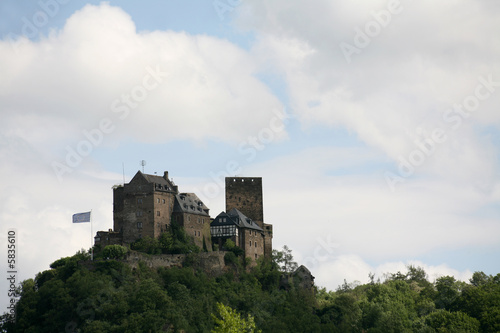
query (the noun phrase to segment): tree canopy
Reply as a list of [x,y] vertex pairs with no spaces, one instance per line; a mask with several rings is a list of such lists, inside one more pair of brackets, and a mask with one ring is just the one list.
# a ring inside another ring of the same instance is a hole
[[[294,262],[288,247],[280,254],[276,250],[274,260],[259,259],[256,265],[240,269],[228,264],[226,272],[218,276],[209,275],[192,267],[150,268],[142,262],[133,270],[125,263],[112,259],[96,261],[88,266],[88,253],[81,251],[73,256],[60,259],[51,264],[51,268],[22,283],[21,297],[16,306],[16,321],[4,313],[0,322],[0,332],[260,332],[419,332],[423,333],[442,332],[500,332],[500,274],[493,276],[477,271],[468,282],[457,281],[453,276],[445,276],[431,282],[422,268],[409,266],[406,273],[388,274],[384,281],[376,280],[373,274],[369,275],[370,283],[356,284],[346,282],[334,292],[321,288],[311,291],[293,285],[288,289],[279,288],[282,275],[288,275]],[[109,247],[109,258],[123,256],[123,248]]]

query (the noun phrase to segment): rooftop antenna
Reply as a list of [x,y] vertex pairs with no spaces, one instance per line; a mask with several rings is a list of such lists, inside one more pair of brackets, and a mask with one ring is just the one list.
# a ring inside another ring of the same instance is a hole
[[144,172],[144,166],[146,165],[146,161],[145,160],[141,160],[142,170],[143,174]]
[[125,175],[124,166],[124,162],[122,162],[122,166],[123,178],[123,184],[125,184]]

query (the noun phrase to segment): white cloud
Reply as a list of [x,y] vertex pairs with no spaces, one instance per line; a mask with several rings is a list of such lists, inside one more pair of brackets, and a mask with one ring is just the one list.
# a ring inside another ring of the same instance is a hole
[[[496,205],[499,199],[496,188],[491,191],[479,191],[471,185],[465,189],[462,184],[452,184],[445,180],[420,178],[403,185],[395,192],[391,192],[383,180],[369,163],[378,162],[372,155],[375,149],[365,148],[333,148],[325,147],[306,150],[257,165],[252,165],[245,169],[246,175],[259,175],[263,177],[264,195],[264,214],[266,222],[274,224],[274,248],[280,249],[285,243],[293,250],[298,261],[309,267],[313,273],[329,269],[329,262],[338,257],[357,256],[369,262],[379,262],[406,261],[412,258],[422,258],[440,252],[451,252],[466,248],[495,247],[500,240],[500,227],[493,216],[484,213],[489,205]],[[331,274],[344,275],[342,270]],[[346,174],[344,170],[353,171]]]
[[[496,92],[454,130],[442,117],[446,110],[475,92],[479,76],[492,74],[495,81],[500,81],[497,6],[463,1],[448,3],[402,1],[404,10],[347,65],[338,43],[352,42],[356,29],[372,19],[371,11],[387,8],[386,1],[334,1],[294,2],[277,0],[244,2],[238,9],[240,26],[257,31],[251,53],[218,38],[171,31],[138,32],[128,13],[106,4],[85,7],[71,16],[64,27],[37,42],[22,41],[14,48],[8,40],[0,41],[0,174],[4,175],[0,197],[1,234],[11,227],[19,229],[21,278],[32,277],[53,261],[90,245],[89,228],[70,224],[71,214],[94,208],[94,231],[112,227],[112,185],[121,181],[121,175],[106,172],[92,154],[81,161],[72,173],[59,183],[50,162],[65,162],[68,146],[74,149],[86,138],[82,132],[96,129],[103,118],[109,118],[114,128],[97,145],[117,145],[123,142],[161,143],[173,140],[215,140],[238,145],[268,126],[283,105],[257,77],[262,71],[284,76],[291,106],[304,127],[313,131],[318,124],[346,129],[365,142],[367,147],[348,148],[310,147],[259,163],[259,158],[242,165],[244,174],[264,177],[265,222],[274,223],[275,249],[287,243],[299,260],[310,268],[318,284],[334,289],[345,280],[367,282],[369,272],[383,273],[403,270],[409,258],[417,258],[441,249],[452,250],[470,246],[498,244],[500,231],[496,218],[482,213],[485,206],[498,204],[500,197],[498,178],[497,145],[479,129],[486,125],[498,131],[500,91]],[[445,128],[448,139],[392,193],[384,180],[382,168],[390,157],[396,170],[399,156],[406,158],[418,147],[413,141],[427,137],[436,126]],[[150,72],[168,73],[143,101],[132,100],[138,107],[129,107],[130,114],[122,120],[125,94],[139,94],[143,86],[156,83]],[[446,265],[431,266],[421,263],[430,276],[451,274],[465,281],[470,272],[455,270]],[[183,190],[201,190],[214,179],[193,174],[193,179],[176,179]],[[209,202],[214,216],[223,208],[223,188]],[[287,137],[285,131],[275,134],[277,140]],[[367,262],[386,262],[374,267]],[[186,163],[204,163],[187,158]]]
[[[407,157],[416,147],[414,141],[424,139],[437,127],[445,130],[449,140],[440,144],[440,151],[432,156],[418,171],[451,178],[455,181],[491,182],[498,174],[491,169],[498,164],[494,157],[496,148],[485,143],[478,125],[491,125],[498,131],[499,117],[497,110],[500,103],[500,66],[498,62],[500,51],[497,33],[499,26],[497,18],[499,7],[465,1],[437,4],[430,1],[409,2],[369,1],[316,1],[303,3],[252,1],[242,5],[237,22],[241,28],[256,31],[257,42],[253,50],[255,56],[285,77],[292,109],[304,123],[346,127],[354,132],[366,143],[379,149],[397,162],[399,156]],[[487,78],[491,74],[495,83],[494,91],[468,118],[464,118],[458,130],[450,129],[452,123],[442,118],[446,111],[475,93],[479,77]],[[357,46],[359,52],[352,55],[350,64],[346,61],[340,45],[343,41],[355,46],[356,28],[364,31],[381,11],[388,12],[391,3],[399,4],[386,26],[381,28],[379,34],[372,34],[368,46]]]
[[9,40],[0,41],[0,71],[1,103],[3,116],[2,131],[20,136],[38,149],[61,156],[64,146],[85,138],[81,131],[97,128],[102,118],[110,118],[113,129],[104,142],[110,144],[126,137],[150,143],[164,142],[177,139],[198,140],[209,138],[231,142],[244,139],[247,133],[252,133],[266,125],[273,114],[273,110],[282,110],[281,102],[256,77],[256,63],[245,51],[227,41],[204,35],[191,35],[181,32],[167,31],[137,32],[131,17],[120,9],[104,3],[99,6],[88,5],[71,16],[64,27],[37,42],[24,41],[15,49]]
[[325,287],[329,290],[335,290],[345,282],[349,284],[365,284],[369,282],[369,274],[375,274],[375,280],[383,281],[391,274],[395,274],[399,272],[407,274],[407,266],[421,267],[427,274],[428,281],[433,282],[438,278],[444,276],[452,276],[461,281],[468,282],[472,276],[472,272],[468,270],[460,271],[451,268],[446,265],[429,265],[419,261],[393,262],[388,262],[374,267],[368,264],[360,257],[356,255],[342,255],[329,262],[323,263],[314,273],[316,286]]

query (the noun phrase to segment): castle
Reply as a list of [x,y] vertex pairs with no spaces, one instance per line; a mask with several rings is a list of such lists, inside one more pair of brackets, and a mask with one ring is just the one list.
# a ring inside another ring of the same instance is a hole
[[113,228],[108,231],[98,231],[95,237],[95,245],[105,246],[115,244],[126,245],[146,236],[157,238],[168,229],[172,223],[182,227],[188,236],[192,237],[196,246],[212,252],[212,244],[217,244],[217,248],[223,249],[227,240],[231,239],[234,243],[244,251],[244,256],[255,260],[262,256],[270,257],[272,252],[272,240],[273,232],[272,225],[264,223],[263,210],[262,177],[229,177],[225,178],[226,190],[226,211],[222,212],[213,219],[209,216],[209,209],[195,193],[182,193],[169,177],[166,170],[162,176],[144,174],[139,170],[129,183],[113,187]]

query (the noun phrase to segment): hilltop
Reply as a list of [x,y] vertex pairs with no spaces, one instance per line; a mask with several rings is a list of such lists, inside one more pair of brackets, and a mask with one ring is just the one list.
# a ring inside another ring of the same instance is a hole
[[225,268],[219,274],[209,275],[197,265],[197,253],[186,254],[180,266],[164,267],[149,267],[146,260],[138,260],[135,266],[121,259],[98,258],[90,263],[88,252],[82,251],[71,257],[62,258],[51,264],[51,268],[23,282],[20,299],[16,308],[17,317],[14,324],[6,314],[2,317],[1,331],[15,332],[229,332],[225,326],[240,327],[235,332],[498,332],[500,327],[500,275],[490,276],[477,271],[469,282],[461,282],[450,276],[442,277],[433,282],[428,281],[426,273],[421,268],[409,266],[406,273],[389,274],[385,281],[376,280],[372,275],[370,284],[360,285],[346,282],[335,291],[304,287],[300,274],[291,279],[290,270],[297,268],[290,251],[285,247],[283,251],[273,251],[272,259],[260,258],[254,266],[244,268],[245,260],[225,254]]

